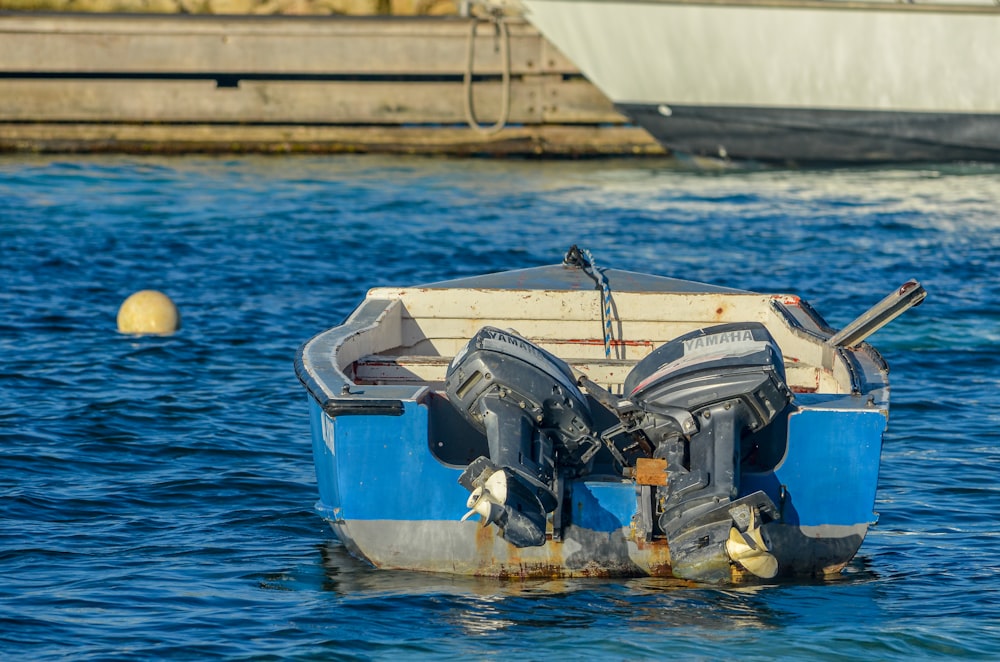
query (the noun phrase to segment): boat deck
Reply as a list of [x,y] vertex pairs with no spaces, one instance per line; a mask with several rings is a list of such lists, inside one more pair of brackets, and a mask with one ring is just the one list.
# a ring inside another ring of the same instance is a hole
[[[351,364],[348,375],[354,383],[361,385],[424,385],[436,390],[443,390],[446,371],[452,357],[445,356],[372,354],[363,356]],[[570,363],[571,367],[591,380],[608,388],[619,395],[622,383],[637,361],[618,359],[591,359]],[[785,361],[786,378],[793,393],[814,393],[820,390],[820,385],[828,382],[823,377],[825,373],[820,367],[803,365],[794,361]]]

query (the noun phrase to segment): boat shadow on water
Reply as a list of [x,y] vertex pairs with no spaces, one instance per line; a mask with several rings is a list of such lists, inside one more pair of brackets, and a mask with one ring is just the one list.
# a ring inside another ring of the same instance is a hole
[[783,630],[790,615],[779,605],[787,591],[795,591],[797,610],[810,610],[811,600],[801,593],[815,587],[843,587],[850,591],[852,608],[878,613],[878,577],[862,555],[855,558],[844,573],[824,578],[782,578],[759,583],[723,586],[662,577],[608,578],[506,579],[411,571],[382,572],[353,557],[339,541],[328,540],[316,546],[317,561],[322,570],[317,583],[307,582],[307,588],[330,594],[340,618],[351,619],[351,614],[379,604],[382,612],[387,598],[400,610],[427,609],[434,613],[435,627],[447,630],[456,629],[466,636],[486,636],[514,628],[599,629],[614,623],[615,628],[635,633],[702,630],[718,632]]
[[[320,581],[304,581],[306,588],[354,598],[381,597],[388,595],[446,595],[493,599],[498,598],[543,595],[548,596],[595,590],[624,591],[632,595],[651,595],[679,591],[710,591],[714,594],[747,596],[787,586],[839,586],[877,582],[883,579],[865,554],[857,554],[842,573],[818,577],[782,577],[730,586],[720,586],[714,583],[703,583],[671,577],[655,577],[651,576],[606,578],[597,577],[551,578],[492,577],[421,571],[405,571],[383,572],[351,554],[340,540],[332,539],[315,544],[316,567],[322,572],[314,577]],[[287,590],[292,587],[279,577],[260,582],[263,589]]]

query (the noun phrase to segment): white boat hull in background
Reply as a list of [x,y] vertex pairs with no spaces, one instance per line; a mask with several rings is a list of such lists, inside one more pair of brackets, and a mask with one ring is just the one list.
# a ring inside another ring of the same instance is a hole
[[753,0],[696,3],[674,0],[524,0],[526,17],[620,108],[671,150],[694,155],[792,162],[817,162],[1000,160],[1000,7],[990,4],[908,4],[834,1],[764,2]]

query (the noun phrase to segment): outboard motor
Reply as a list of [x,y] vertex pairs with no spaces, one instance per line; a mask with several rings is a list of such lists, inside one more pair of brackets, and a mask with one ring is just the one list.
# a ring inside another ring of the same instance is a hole
[[600,443],[593,434],[591,414],[586,398],[576,385],[572,372],[566,363],[513,332],[484,326],[453,359],[446,372],[446,391],[451,402],[471,424],[486,435],[490,457],[479,457],[469,465],[458,481],[471,492],[467,505],[470,509],[464,519],[478,513],[484,525],[496,523],[507,541],[519,547],[544,545],[547,513],[554,510],[563,498],[557,486],[559,478],[578,475],[586,471]]
[[[658,488],[658,524],[668,542],[674,574],[679,577],[713,580],[729,577],[730,558],[760,577],[774,577],[778,563],[768,552],[759,531],[759,524],[766,516],[778,516],[769,496],[760,491],[738,500],[741,439],[768,426],[789,404],[792,396],[785,380],[782,354],[767,329],[759,323],[733,323],[702,329],[669,341],[638,363],[624,381],[624,397],[643,413],[638,425],[651,444],[654,457],[667,460],[667,484]],[[677,412],[690,416],[686,426]]]

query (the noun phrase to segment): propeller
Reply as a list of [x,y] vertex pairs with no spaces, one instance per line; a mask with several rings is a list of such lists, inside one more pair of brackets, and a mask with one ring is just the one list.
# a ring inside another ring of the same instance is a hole
[[756,511],[752,508],[750,522],[745,532],[741,532],[738,528],[732,527],[725,546],[730,558],[755,576],[764,579],[771,579],[777,574],[778,562],[774,555],[770,551],[761,534],[761,530],[756,521]]
[[507,476],[503,470],[497,470],[485,481],[483,485],[475,488],[470,495],[467,501],[467,507],[471,509],[460,519],[465,521],[475,514],[479,515],[483,526],[496,522],[503,511],[503,506],[507,499]]

